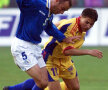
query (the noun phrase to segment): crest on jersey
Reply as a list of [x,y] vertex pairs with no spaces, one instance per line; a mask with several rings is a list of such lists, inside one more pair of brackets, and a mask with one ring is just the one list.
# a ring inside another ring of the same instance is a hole
[[73,69],[73,67],[71,65],[68,69],[68,71],[72,71]]

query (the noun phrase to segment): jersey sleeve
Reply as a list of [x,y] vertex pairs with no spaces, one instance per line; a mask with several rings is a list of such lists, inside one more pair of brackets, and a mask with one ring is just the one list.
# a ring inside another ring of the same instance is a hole
[[43,0],[32,0],[33,6],[37,8],[37,9],[44,8],[45,8],[45,7],[47,4],[48,3]]
[[51,22],[48,26],[49,29],[46,29],[45,32],[49,35],[54,37],[57,41],[62,42],[63,39],[66,38],[64,34],[60,31],[58,30],[56,26],[52,23]]
[[35,9],[35,10],[39,10],[39,8],[45,8],[45,7],[47,3],[47,2],[42,1],[44,0],[16,0],[19,7],[21,11],[29,11]]

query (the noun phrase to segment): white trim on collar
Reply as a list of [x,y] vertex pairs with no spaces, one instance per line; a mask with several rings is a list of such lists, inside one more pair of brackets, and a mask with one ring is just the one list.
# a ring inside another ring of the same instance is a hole
[[47,8],[51,9],[50,8],[50,0],[47,0],[47,6],[46,4]]
[[49,10],[48,18],[49,16],[50,18],[50,2],[52,1],[49,0],[45,0],[47,1],[47,5],[46,6]]

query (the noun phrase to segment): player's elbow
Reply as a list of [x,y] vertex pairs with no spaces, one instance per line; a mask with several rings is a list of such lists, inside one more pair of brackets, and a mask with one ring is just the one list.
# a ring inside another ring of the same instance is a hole
[[65,56],[76,56],[77,55],[76,50],[77,49],[72,49],[68,50],[65,50],[64,53]]
[[71,55],[69,51],[64,51],[64,55],[66,56],[70,56]]

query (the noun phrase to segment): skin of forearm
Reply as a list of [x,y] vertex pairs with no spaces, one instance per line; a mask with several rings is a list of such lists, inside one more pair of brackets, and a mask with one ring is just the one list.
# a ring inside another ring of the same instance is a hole
[[91,50],[85,49],[69,49],[71,50],[67,50],[63,53],[67,56],[76,56],[85,55],[89,55],[90,54],[89,51]]

